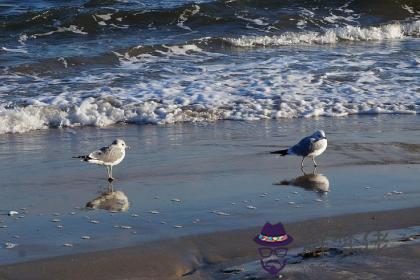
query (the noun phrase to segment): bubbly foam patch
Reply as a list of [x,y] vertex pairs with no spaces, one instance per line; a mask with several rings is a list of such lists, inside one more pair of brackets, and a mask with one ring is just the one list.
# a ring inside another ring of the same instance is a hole
[[400,39],[409,36],[420,36],[420,20],[408,23],[400,23],[388,24],[377,27],[364,27],[348,25],[341,27],[332,29],[328,29],[324,32],[291,32],[280,35],[268,36],[244,36],[237,38],[224,38],[224,40],[236,46],[241,47],[270,46],[278,46],[302,44],[332,44],[341,41],[375,41],[391,39]]
[[[126,52],[114,53],[119,62],[119,66],[75,74],[66,74],[62,78],[3,71],[0,76],[3,82],[0,86],[0,133],[16,133],[53,127],[97,126],[104,127],[119,123],[152,124],[167,124],[179,122],[203,122],[219,120],[249,120],[328,116],[334,117],[356,114],[374,114],[391,113],[416,114],[420,112],[420,93],[418,89],[418,69],[420,54],[415,51],[418,38],[405,37],[419,35],[420,22],[416,21],[409,24],[391,24],[372,28],[349,27],[328,30],[321,36],[315,33],[292,33],[276,37],[260,37],[236,42],[246,46],[255,46],[261,39],[261,45],[276,43],[281,38],[282,42],[297,42],[293,48],[257,48],[239,52],[220,53],[215,50],[206,49],[205,39],[181,45],[163,46],[147,53],[135,52],[131,49]],[[299,46],[303,42],[338,42],[339,37],[347,40],[374,40],[391,39],[383,42],[366,42],[351,44]],[[63,69],[70,70],[74,67],[62,58]]]

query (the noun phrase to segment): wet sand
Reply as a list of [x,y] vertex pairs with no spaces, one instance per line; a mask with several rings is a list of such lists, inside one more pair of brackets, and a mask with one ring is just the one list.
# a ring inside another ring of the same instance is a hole
[[[169,126],[120,126],[104,129],[91,128],[42,131],[28,134],[0,136],[0,158],[4,163],[0,169],[1,186],[0,206],[0,269],[5,277],[24,279],[13,273],[45,266],[45,278],[58,274],[64,278],[88,270],[87,265],[94,264],[91,278],[135,278],[156,275],[160,277],[179,276],[199,268],[191,277],[214,274],[212,264],[224,264],[228,262],[249,261],[255,253],[252,246],[232,244],[233,248],[226,245],[236,231],[244,241],[267,221],[284,223],[296,235],[300,224],[306,230],[304,221],[317,222],[333,219],[338,223],[342,215],[412,208],[419,206],[420,193],[418,177],[420,166],[418,137],[420,120],[418,116],[364,116],[339,119],[330,118],[257,122],[223,122],[207,124],[188,124]],[[90,210],[85,208],[86,203],[96,200],[96,206],[107,189],[105,168],[74,161],[72,156],[91,151],[111,141],[116,137],[123,137],[132,148],[123,162],[114,169],[116,195],[113,204]],[[329,141],[328,151],[317,160],[320,165],[313,175],[309,160],[306,164],[306,175],[299,170],[300,158],[278,158],[268,152],[291,144],[302,135],[310,133],[318,127],[327,130]],[[384,228],[395,229],[416,225],[416,222],[404,223],[397,218],[396,223],[389,221],[383,223]],[[355,221],[347,226],[351,232],[362,232],[368,230]],[[309,236],[303,235],[302,244],[312,243]],[[11,209],[20,213],[13,216],[6,216]],[[6,249],[6,243],[18,244],[13,248]],[[415,209],[407,215],[415,219]],[[70,267],[69,260],[80,268]]]
[[[251,265],[258,259],[257,246],[252,239],[259,231],[258,227],[205,234],[149,243],[144,245],[99,252],[65,256],[0,267],[0,276],[4,279],[178,279],[251,279],[247,276],[257,277],[252,279],[270,278],[259,266]],[[285,224],[288,233],[294,237],[294,241],[290,248],[301,247],[312,248],[336,239],[350,237],[357,240],[357,234],[368,233],[375,233],[391,229],[402,229],[419,225],[418,215],[420,207],[400,210],[354,214]],[[349,258],[356,257],[363,259],[364,267],[357,266],[349,260],[346,266],[347,275],[341,270],[335,271],[323,269],[318,266],[311,266],[311,270],[304,268],[292,269],[297,264],[288,264],[282,275],[288,279],[305,279],[309,278],[324,279],[335,279],[341,274],[343,279],[349,279],[353,276],[363,277],[368,272],[377,277],[386,278],[390,269],[401,277],[392,279],[410,279],[403,276],[411,273],[418,276],[420,272],[418,265],[412,265],[420,260],[419,243],[410,246],[410,242],[391,248],[391,236],[382,239],[379,249],[361,251],[354,248],[357,255],[352,254]],[[377,266],[369,266],[369,261],[373,262],[380,257],[387,257],[394,267],[384,270]],[[401,271],[398,267],[411,267],[409,271]],[[336,259],[331,258],[325,263],[336,263]],[[407,236],[402,236],[397,240],[402,240],[410,235],[407,231]],[[420,228],[416,227],[415,231],[420,235]],[[348,260],[341,259],[341,265]]]

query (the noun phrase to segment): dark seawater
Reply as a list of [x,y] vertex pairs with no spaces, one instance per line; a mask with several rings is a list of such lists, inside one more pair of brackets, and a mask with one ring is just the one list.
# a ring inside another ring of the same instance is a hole
[[118,123],[157,124],[189,121],[198,122],[223,119],[242,120],[323,116],[344,116],[352,114],[402,113],[413,114],[420,112],[419,68],[420,58],[420,1],[280,1],[268,0],[246,1],[161,1],[73,0],[69,1],[1,1],[0,6],[0,133],[22,132],[53,127],[106,126]]

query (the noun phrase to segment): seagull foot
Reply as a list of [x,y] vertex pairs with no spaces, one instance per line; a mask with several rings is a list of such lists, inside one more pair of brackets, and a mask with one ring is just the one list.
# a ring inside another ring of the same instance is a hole
[[111,177],[109,177],[108,180],[109,183],[112,183],[115,179]]

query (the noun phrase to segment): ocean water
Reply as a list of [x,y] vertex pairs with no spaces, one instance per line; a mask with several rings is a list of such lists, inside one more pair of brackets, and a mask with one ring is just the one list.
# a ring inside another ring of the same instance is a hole
[[149,124],[167,124],[179,122],[207,122],[217,120],[248,120],[391,113],[416,114],[420,112],[420,2],[415,0],[353,1],[310,1],[238,0],[202,1],[176,0],[168,1],[80,0],[58,1],[54,0],[6,1],[0,2],[0,134],[63,127],[93,126],[104,127],[120,123]]

